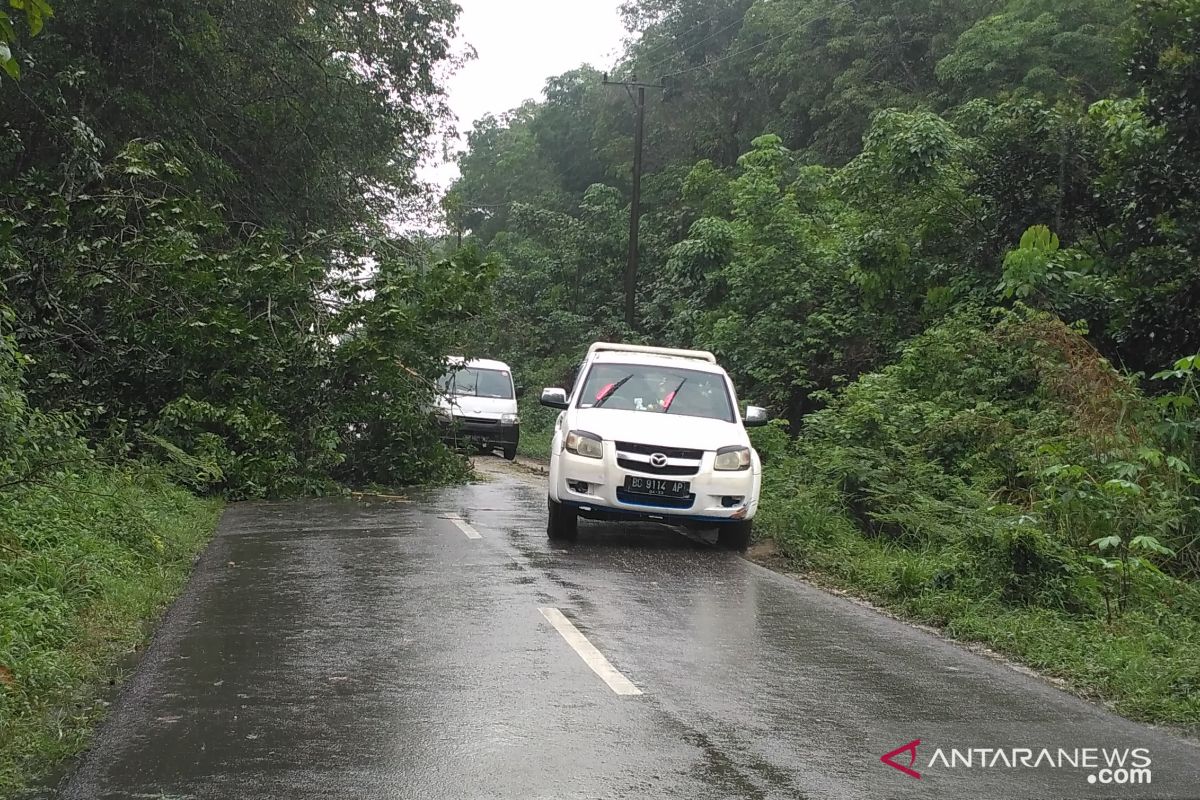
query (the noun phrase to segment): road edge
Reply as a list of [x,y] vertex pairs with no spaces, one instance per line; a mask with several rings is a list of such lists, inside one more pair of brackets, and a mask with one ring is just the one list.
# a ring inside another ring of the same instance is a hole
[[[1066,679],[1044,673],[980,642],[954,637],[944,629],[916,621],[875,602],[864,593],[860,593],[837,582],[823,573],[808,571],[796,568],[793,562],[779,550],[773,537],[756,538],[749,550],[738,555],[748,562],[777,576],[804,584],[832,596],[846,600],[889,619],[934,636],[965,651],[1005,666],[1017,673],[1036,679],[1045,684],[1131,722],[1172,734],[1200,749],[1200,731],[1194,732],[1174,725],[1154,723],[1125,716],[1115,708],[1115,704],[1072,684]],[[512,463],[526,473],[543,476],[549,475],[548,462],[519,455]]]
[[35,798],[50,797],[60,800],[91,797],[89,781],[94,781],[99,768],[96,762],[100,752],[96,746],[112,729],[119,729],[124,723],[122,711],[149,693],[149,688],[142,680],[150,669],[165,665],[165,642],[180,638],[186,634],[189,615],[194,618],[201,603],[202,590],[206,584],[216,581],[227,558],[228,543],[226,537],[237,507],[265,501],[247,501],[243,503],[228,503],[223,505],[214,529],[206,544],[192,559],[190,572],[176,596],[154,622],[143,646],[123,671],[120,681],[113,686],[106,715],[91,731],[87,747],[71,758],[55,776],[55,782],[39,789],[50,794],[34,795]]
[[1047,674],[983,643],[955,637],[942,628],[916,621],[892,609],[878,604],[867,595],[839,583],[826,574],[794,568],[792,561],[778,549],[773,538],[756,539],[749,551],[740,555],[748,562],[775,575],[804,584],[830,595],[850,602],[874,613],[936,637],[969,653],[986,658],[1024,676],[1029,677],[1130,722],[1173,735],[1200,749],[1200,730],[1194,731],[1174,725],[1150,722],[1125,715],[1116,708],[1114,703],[1074,685],[1066,679]]

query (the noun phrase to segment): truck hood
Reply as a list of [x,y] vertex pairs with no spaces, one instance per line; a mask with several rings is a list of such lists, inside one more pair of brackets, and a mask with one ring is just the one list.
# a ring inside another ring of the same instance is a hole
[[465,416],[483,418],[497,418],[504,413],[515,414],[518,410],[517,401],[513,399],[492,398],[468,396],[454,396],[438,395],[435,400],[435,409],[457,416]]
[[750,445],[748,434],[741,424],[700,417],[601,408],[597,409],[574,409],[568,421],[570,428],[590,432],[605,440],[630,442],[667,447],[712,450],[731,445]]

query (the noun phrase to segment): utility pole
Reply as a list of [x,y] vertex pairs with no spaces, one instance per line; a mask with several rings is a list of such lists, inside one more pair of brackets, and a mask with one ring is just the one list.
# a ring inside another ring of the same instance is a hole
[[[664,85],[639,83],[635,74],[627,81],[610,81],[606,72],[603,78],[604,85],[617,85],[625,87],[635,105],[634,159],[633,164],[629,246],[624,284],[625,294],[625,322],[631,329],[635,327],[636,317],[636,289],[639,258],[639,245],[641,206],[641,183],[643,167],[643,150],[646,88],[662,89]],[[632,89],[636,89],[636,96],[632,93]]]

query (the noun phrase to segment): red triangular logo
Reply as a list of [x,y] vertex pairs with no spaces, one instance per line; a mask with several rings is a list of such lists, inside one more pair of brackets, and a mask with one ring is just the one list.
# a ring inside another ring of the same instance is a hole
[[[912,768],[915,765],[917,756],[917,748],[921,741],[920,739],[916,739],[902,746],[883,755],[880,760],[887,765],[917,779],[921,779],[921,774]],[[893,757],[906,752],[909,754],[909,763],[907,766],[893,761]]]

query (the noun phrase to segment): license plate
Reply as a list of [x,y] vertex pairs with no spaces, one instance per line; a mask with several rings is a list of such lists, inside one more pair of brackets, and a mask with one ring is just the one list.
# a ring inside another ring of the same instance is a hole
[[664,497],[685,498],[689,495],[690,485],[688,481],[683,481],[627,476],[625,480],[625,489],[630,492],[653,496]]

